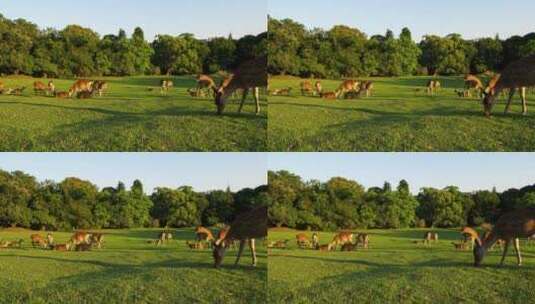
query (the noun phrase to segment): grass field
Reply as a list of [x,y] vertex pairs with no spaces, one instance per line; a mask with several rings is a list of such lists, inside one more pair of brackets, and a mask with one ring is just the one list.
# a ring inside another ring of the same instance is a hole
[[[470,251],[455,251],[450,242],[459,240],[461,234],[452,230],[433,230],[439,232],[439,242],[428,247],[421,244],[415,244],[411,241],[423,238],[424,230],[416,230],[368,231],[370,238],[370,249],[353,252],[322,252],[297,248],[295,240],[296,231],[286,230],[269,231],[269,241],[290,239],[290,249],[270,249],[268,261],[268,297],[270,303],[533,303],[535,298],[535,246],[521,245],[525,266],[517,267],[512,247],[504,267],[498,267],[499,251],[494,251],[484,259],[484,267],[478,268],[473,267],[473,257]],[[320,232],[320,243],[325,244],[331,240],[334,234]]]
[[[159,230],[114,230],[106,231],[104,247],[88,252],[60,252],[31,248],[29,236],[33,232],[22,230],[0,230],[0,238],[6,240],[22,238],[26,241],[22,249],[0,249],[0,268],[2,272],[0,283],[0,303],[265,303],[266,292],[267,262],[265,249],[258,241],[259,264],[256,269],[252,267],[249,251],[244,255],[239,267],[233,268],[236,250],[228,252],[222,268],[215,270],[210,250],[193,251],[186,247],[185,240],[194,238],[193,229],[174,230],[175,241],[160,247],[146,243],[146,240],[157,237]],[[72,233],[55,233],[56,243],[65,243]]]
[[[493,111],[494,115],[492,119],[485,118],[480,100],[475,98],[469,99],[461,99],[453,92],[455,88],[464,88],[463,77],[440,77],[443,88],[437,96],[428,96],[423,92],[415,92],[416,88],[424,88],[430,77],[384,78],[373,78],[375,85],[374,97],[351,100],[323,100],[318,97],[302,97],[299,88],[300,78],[282,77],[270,78],[270,89],[293,87],[291,96],[270,96],[268,135],[270,151],[452,151],[535,151],[535,109],[531,107],[531,112],[525,117],[521,115],[521,105],[519,97],[515,97],[514,107],[509,115],[502,114],[505,108],[503,98]],[[334,91],[342,81],[322,81],[325,91]],[[528,107],[533,106],[535,96],[528,97]]]
[[[57,99],[53,97],[36,96],[33,91],[34,79],[22,77],[9,77],[1,79],[6,88],[27,86],[23,96],[12,96],[0,95],[0,151],[158,151],[265,151],[267,147],[267,118],[265,97],[262,103],[262,115],[254,115],[254,103],[250,97],[242,114],[237,114],[238,104],[236,100],[228,105],[224,116],[217,117],[213,100],[209,98],[191,98],[185,90],[196,85],[192,77],[172,77],[175,86],[167,96],[161,96],[159,90],[159,81],[164,78],[152,77],[106,78],[110,85],[109,91],[104,96],[87,100],[71,99]],[[74,80],[54,80],[57,90],[65,92]],[[152,92],[147,90],[151,87],[156,88]],[[47,79],[38,79],[47,84]]]

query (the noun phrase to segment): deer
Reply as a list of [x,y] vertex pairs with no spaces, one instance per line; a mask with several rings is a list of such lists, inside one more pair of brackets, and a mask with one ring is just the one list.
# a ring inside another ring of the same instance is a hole
[[522,261],[519,238],[524,238],[535,234],[535,209],[531,208],[526,209],[519,209],[503,214],[498,220],[486,238],[482,239],[479,236],[476,231],[473,236],[475,239],[475,246],[473,250],[474,260],[474,266],[480,267],[487,252],[499,239],[503,239],[505,242],[502,258],[500,262],[500,266],[503,266],[510,243],[513,242],[514,247],[516,254],[518,267],[522,265]]
[[94,92],[98,92],[99,97],[102,97],[103,93],[108,89],[108,83],[105,81],[97,80],[93,82],[91,90]]
[[4,240],[0,241],[0,248],[22,248],[22,243],[25,241],[22,239],[21,239],[14,241],[10,241]]
[[33,234],[31,235],[30,236],[31,242],[33,247],[38,247],[45,248],[47,247],[47,243],[45,239],[45,238],[38,234]]
[[104,241],[104,234],[100,233],[91,233],[90,242],[91,244],[99,249],[101,249],[102,245]]
[[75,81],[75,83],[70,87],[69,92],[71,92],[71,95],[76,94],[79,92],[91,92],[92,90],[93,85],[93,81],[84,79],[80,79],[80,80]]
[[71,236],[70,243],[74,244],[75,246],[83,243],[88,244],[90,244],[91,240],[91,234],[87,233],[88,232],[77,231]]
[[[314,94],[314,89],[311,82],[307,80],[305,80],[300,83],[300,87],[302,96],[307,96],[307,94]],[[318,95],[321,90],[321,84],[319,85],[320,89],[318,92]]]
[[36,94],[40,93],[44,93],[44,94],[48,95],[48,88],[43,82],[39,81],[35,81],[33,84],[34,92]]
[[251,91],[252,88],[256,106],[255,114],[260,114],[260,105],[259,101],[260,87],[264,88],[267,87],[267,56],[262,56],[255,59],[242,63],[230,76],[223,80],[219,88],[214,88],[215,102],[217,109],[217,114],[220,115],[223,113],[227,100],[235,91],[240,89],[243,90],[242,99],[238,111],[240,114],[250,89]]
[[369,235],[365,233],[359,233],[357,236],[356,241],[356,245],[357,247],[360,243],[362,247],[362,248],[367,249],[369,248]]
[[314,248],[318,246],[319,244],[319,237],[317,233],[313,233],[312,236],[312,247]]
[[341,95],[343,95],[347,92],[356,91],[358,91],[358,90],[360,83],[359,81],[355,80],[345,80],[339,86],[337,91],[341,92],[340,96]]
[[470,244],[470,249],[473,250],[476,238],[477,238],[478,233],[472,228],[467,226],[462,228],[461,233],[463,237],[463,242],[465,243],[469,242]]
[[165,244],[163,243],[167,244],[172,238],[172,234],[168,231],[163,231],[159,233],[157,241],[156,242],[156,246]]
[[24,85],[23,87],[15,88],[14,89],[10,88],[5,91],[5,94],[8,95],[14,95],[19,96],[25,91],[26,87]]
[[54,82],[51,80],[50,80],[47,85],[47,96],[50,92],[51,96],[54,96],[55,94],[56,89],[55,88]]
[[292,89],[291,87],[287,87],[289,88],[276,89],[271,92],[271,95],[274,96],[280,96],[284,95],[285,96],[289,96],[291,93]]
[[509,95],[506,107],[504,111],[505,115],[509,112],[512,100],[518,88],[522,102],[522,115],[526,115],[528,110],[527,108],[526,95],[526,87],[535,85],[535,54],[510,63],[501,73],[494,76],[490,81],[483,93],[484,97],[483,99],[484,113],[487,118],[491,117],[492,108],[494,104],[496,97],[505,90],[509,89]]
[[320,81],[316,81],[314,85],[315,86],[315,90],[314,94],[318,94],[319,96],[320,92],[322,92],[322,85]]
[[476,90],[481,98],[483,95],[484,87],[480,79],[476,76],[471,74],[467,74],[464,78],[465,86],[465,92],[468,91],[469,93],[465,95],[469,95],[464,97],[471,97],[470,94],[471,95],[470,91],[472,90]]
[[374,89],[374,85],[372,81],[365,81],[361,84],[359,93],[361,92],[365,92],[366,97],[370,97],[372,94],[372,90]]
[[52,248],[52,250],[61,251],[70,251],[72,247],[71,244],[67,243],[68,244],[56,244],[50,248]]
[[455,250],[459,251],[463,251],[467,249],[466,242],[454,243],[456,242],[452,242],[450,243],[454,246]]
[[433,242],[438,242],[438,233],[434,233],[430,231],[427,231],[424,236],[424,242],[426,245],[430,245],[432,241]]
[[296,235],[296,240],[298,247],[303,249],[305,248],[309,248],[311,245],[310,239],[304,233],[300,233]]
[[216,86],[214,81],[210,76],[202,74],[201,74],[196,77],[197,82],[197,96],[201,96],[201,91],[206,88],[211,89],[215,88]]
[[335,235],[333,239],[330,244],[331,244],[332,249],[333,247],[335,251],[338,245],[342,245],[348,243],[352,243],[354,234],[352,232],[346,231],[342,231]]
[[174,86],[173,81],[169,80],[161,80],[160,85],[160,94],[164,95],[163,94],[165,93],[166,95],[171,87],[172,88]]
[[186,243],[190,249],[195,250],[200,250],[204,249],[204,243],[200,242],[194,242],[186,241]]
[[196,236],[196,240],[199,241],[204,241],[211,242],[215,240],[215,239],[211,231],[205,227],[199,226],[195,229]]
[[47,236],[47,243],[49,247],[53,246],[54,244],[54,239],[52,234],[50,233],[48,233]]
[[432,96],[436,94],[437,94],[441,87],[441,83],[437,80],[429,80],[427,84],[427,94]]
[[253,267],[257,265],[257,260],[255,246],[255,239],[260,238],[265,238],[267,235],[267,207],[263,206],[264,207],[258,207],[248,212],[238,215],[227,230],[213,243],[213,250],[214,264],[215,268],[219,268],[222,263],[226,249],[225,240],[239,240],[239,251],[234,265],[237,266],[243,251],[246,241],[251,249]]

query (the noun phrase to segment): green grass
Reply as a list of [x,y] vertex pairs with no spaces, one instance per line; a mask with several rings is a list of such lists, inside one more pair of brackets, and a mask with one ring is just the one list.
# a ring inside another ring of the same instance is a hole
[[[521,245],[525,266],[517,267],[512,248],[504,266],[498,268],[499,252],[493,251],[485,258],[483,268],[473,268],[473,257],[470,251],[455,251],[451,242],[460,240],[459,231],[435,229],[439,234],[439,242],[428,247],[411,241],[423,238],[424,230],[414,230],[368,231],[371,237],[369,249],[352,252],[322,252],[297,248],[295,240],[296,231],[287,230],[269,231],[269,241],[291,239],[289,249],[270,249],[268,261],[268,297],[270,303],[532,303],[535,296],[535,246]],[[320,243],[325,244],[331,240],[334,234],[330,233],[320,233]]]
[[[222,269],[216,270],[213,266],[213,259],[209,250],[193,251],[186,247],[185,240],[194,238],[193,229],[183,229],[174,231],[175,240],[167,245],[159,247],[146,243],[148,239],[155,238],[160,230],[114,230],[106,231],[104,247],[88,252],[59,252],[48,250],[31,248],[29,235],[36,232],[9,229],[0,231],[0,238],[6,240],[22,238],[26,241],[22,249],[0,249],[0,268],[2,275],[0,282],[0,303],[264,303],[266,296],[267,261],[265,248],[258,242],[259,263],[256,268],[252,267],[249,251],[246,251],[238,267],[233,267],[236,250],[228,251]],[[54,233],[57,243],[65,243],[72,233]]]
[[[22,77],[11,77],[1,79],[6,88],[27,86],[23,96],[12,96],[0,95],[0,151],[134,151],[265,151],[267,147],[267,118],[265,97],[261,105],[263,113],[255,116],[254,102],[249,98],[242,114],[237,114],[238,104],[236,99],[227,106],[225,115],[219,117],[215,115],[216,110],[213,100],[209,98],[192,98],[186,93],[187,88],[195,87],[195,80],[190,77],[173,77],[175,86],[167,96],[161,96],[159,90],[159,82],[162,77],[106,78],[110,85],[108,93],[104,96],[87,100],[71,99],[58,99],[51,97],[37,96],[32,92],[34,79]],[[74,80],[54,80],[58,91],[66,91]],[[153,92],[148,91],[149,86],[155,88]],[[47,79],[38,79],[47,84]]]
[[[422,92],[416,94],[414,89],[425,87],[429,77],[384,78],[374,78],[375,88],[374,97],[351,100],[323,100],[318,97],[302,97],[299,91],[300,79],[289,77],[275,77],[270,80],[270,89],[293,87],[292,96],[270,96],[268,135],[270,151],[452,151],[535,151],[535,109],[531,107],[531,112],[525,117],[521,115],[521,104],[518,96],[516,97],[510,115],[504,115],[504,99],[495,107],[493,119],[484,118],[481,100],[475,98],[469,99],[459,99],[452,90],[465,86],[462,77],[440,77],[443,89],[437,96],[431,97]],[[335,90],[341,82],[324,80],[323,85],[326,91]],[[528,106],[533,106],[534,95],[529,95]]]

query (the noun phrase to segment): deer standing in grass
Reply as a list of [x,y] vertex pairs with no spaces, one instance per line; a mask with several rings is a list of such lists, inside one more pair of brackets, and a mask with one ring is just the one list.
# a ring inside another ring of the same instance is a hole
[[535,234],[535,209],[531,208],[532,209],[521,209],[509,212],[500,217],[486,238],[481,239],[476,231],[474,235],[475,241],[475,246],[473,251],[474,257],[474,266],[481,266],[483,259],[487,252],[497,241],[501,239],[505,241],[505,244],[500,265],[503,265],[510,243],[513,242],[514,248],[516,253],[518,266],[522,266],[522,261],[520,249],[519,238],[524,238]]
[[510,89],[508,100],[505,110],[505,114],[509,112],[510,106],[516,90],[519,89],[522,102],[522,114],[526,116],[528,109],[527,110],[526,93],[526,87],[533,86],[535,85],[535,54],[509,64],[501,73],[492,78],[484,92],[484,97],[483,102],[484,108],[484,112],[487,117],[491,117],[491,112],[496,98],[501,92],[507,89]]
[[438,92],[441,87],[441,83],[437,80],[429,80],[427,84],[427,94],[432,96],[438,93]]
[[424,241],[426,245],[430,245],[432,241],[433,242],[438,242],[438,233],[434,233],[430,231],[429,231],[425,233],[424,237]]
[[259,96],[260,92],[259,88],[263,87],[267,87],[267,57],[263,56],[243,63],[234,71],[232,75],[225,79],[218,89],[214,88],[215,97],[215,101],[217,108],[217,114],[221,115],[223,112],[227,102],[227,99],[237,90],[242,89],[243,91],[242,99],[237,113],[241,113],[245,101],[250,90],[253,90],[256,108],[255,114],[260,114],[260,109]]
[[300,233],[296,235],[296,240],[298,247],[302,248],[306,248],[310,247],[311,243],[308,237],[304,233]]
[[41,93],[45,93],[43,94],[48,95],[48,88],[43,82],[39,81],[35,81],[33,84],[34,89],[34,93],[36,94]]
[[238,215],[227,230],[219,236],[218,240],[213,243],[213,255],[215,263],[215,267],[218,268],[222,263],[227,246],[225,244],[227,240],[239,240],[239,249],[235,265],[238,265],[241,256],[246,242],[248,242],[252,255],[252,265],[256,267],[257,261],[255,246],[255,239],[260,238],[265,238],[267,235],[267,207],[258,207],[250,211],[239,215]]
[[355,235],[351,232],[345,231],[341,232],[340,232],[336,235],[334,237],[330,244],[335,251],[338,245],[343,245],[347,243],[353,243],[353,235]]
[[338,95],[344,96],[345,93],[354,91],[358,91],[360,85],[359,81],[355,80],[344,80],[340,85],[337,91],[341,93]]
[[[313,94],[314,92],[314,87],[313,87],[311,82],[307,80],[300,82],[300,87],[302,96],[306,96],[308,94]],[[320,90],[317,92],[321,91],[321,82],[319,86]],[[318,83],[317,81],[316,85]],[[316,87],[317,89],[317,86]]]
[[93,81],[89,80],[79,79],[81,80],[78,80],[73,84],[69,90],[69,91],[72,97],[73,93],[75,95],[80,92],[92,92]]

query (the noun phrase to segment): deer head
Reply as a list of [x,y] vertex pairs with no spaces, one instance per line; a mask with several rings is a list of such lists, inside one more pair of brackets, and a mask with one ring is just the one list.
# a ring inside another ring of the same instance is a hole
[[483,100],[484,112],[486,117],[490,117],[496,93],[496,88],[497,84],[500,79],[501,75],[497,74],[490,80],[488,85],[487,87],[483,92],[484,99]]

